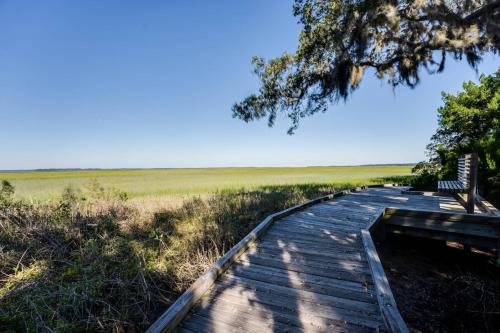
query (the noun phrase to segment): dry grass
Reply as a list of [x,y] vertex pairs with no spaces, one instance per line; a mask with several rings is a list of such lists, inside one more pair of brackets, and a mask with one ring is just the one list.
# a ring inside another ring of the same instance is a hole
[[31,204],[16,198],[8,190],[0,192],[0,330],[9,332],[26,331],[112,331],[116,332],[143,331],[184,290],[212,263],[253,228],[265,215],[347,186],[348,184],[336,186],[316,184],[261,187],[251,191],[224,191],[203,197],[195,197],[171,204],[159,201],[128,200],[121,192],[104,188],[97,183],[92,183],[83,192],[67,189],[59,201],[42,204]]

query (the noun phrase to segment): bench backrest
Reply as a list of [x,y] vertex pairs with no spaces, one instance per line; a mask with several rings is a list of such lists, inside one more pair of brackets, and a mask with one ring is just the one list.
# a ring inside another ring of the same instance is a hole
[[471,176],[472,158],[471,154],[468,154],[458,159],[458,179],[461,183],[463,185],[464,189],[468,189],[470,185],[471,181],[470,176]]
[[478,158],[477,153],[471,153],[473,154],[468,154],[458,159],[458,179],[462,184],[467,193],[468,198],[466,206],[468,212],[474,212],[474,199],[476,192],[477,180],[477,176]]

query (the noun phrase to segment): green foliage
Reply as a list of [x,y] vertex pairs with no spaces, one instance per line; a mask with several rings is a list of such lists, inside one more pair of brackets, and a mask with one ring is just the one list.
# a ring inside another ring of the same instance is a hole
[[73,205],[80,201],[84,200],[84,198],[83,198],[80,190],[75,188],[73,185],[69,185],[64,188],[62,193],[61,198],[62,201],[70,204]]
[[429,174],[437,174],[441,168],[439,164],[432,162],[423,161],[418,163],[412,168],[412,173],[416,175]]
[[437,190],[437,185],[439,178],[437,174],[426,171],[420,174],[416,177],[414,179],[411,183],[413,189],[423,191],[433,191],[433,192]]
[[7,200],[11,199],[14,193],[14,188],[11,184],[11,183],[6,180],[2,180],[1,184],[0,193],[0,200]]
[[463,91],[454,96],[443,92],[444,105],[438,109],[439,117],[439,126],[437,131],[432,137],[428,149],[433,163],[441,165],[440,170],[436,173],[442,178],[455,179],[457,172],[457,159],[466,153],[477,152],[479,157],[478,180],[480,189],[483,193],[491,198],[500,198],[500,70],[491,76],[481,75],[479,84],[469,82],[463,83]]
[[447,93],[442,93],[444,105],[438,109],[439,116],[438,120],[439,126],[427,148],[430,158],[429,162],[420,162],[411,171],[416,175],[414,186],[421,190],[435,190],[438,179],[445,179],[452,180],[457,178],[458,158],[466,154],[474,152],[478,153],[479,160],[478,171],[478,185],[481,192],[495,204],[500,204],[500,70],[493,75],[481,75],[479,84],[469,82],[463,83],[463,91],[455,96]]
[[85,196],[91,199],[106,200],[114,199],[123,200],[127,200],[129,195],[125,192],[112,187],[107,188],[100,184],[97,178],[93,178],[86,186]]
[[423,191],[437,191],[437,183],[439,179],[438,173],[442,167],[437,163],[432,161],[432,162],[423,161],[418,163],[413,167],[412,172],[414,176],[410,182],[413,189]]
[[475,68],[483,53],[491,50],[496,51],[500,48],[498,21],[499,1],[469,1],[383,1],[365,0],[361,1],[341,0],[295,0],[294,13],[303,27],[295,54],[286,54],[268,61],[258,57],[253,58],[254,71],[261,83],[259,91],[233,106],[233,116],[248,122],[255,119],[268,118],[269,126],[273,125],[278,112],[283,112],[290,118],[292,125],[288,133],[293,133],[301,118],[327,110],[329,103],[346,99],[359,85],[366,69],[372,68],[380,79],[386,78],[393,87],[401,84],[413,87],[419,82],[419,70],[424,68],[431,73],[441,72],[444,68],[447,54],[459,59],[465,57],[470,65]]

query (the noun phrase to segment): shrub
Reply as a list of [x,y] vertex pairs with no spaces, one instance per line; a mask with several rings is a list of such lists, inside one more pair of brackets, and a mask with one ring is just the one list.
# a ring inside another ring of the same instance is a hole
[[439,179],[438,173],[440,170],[439,164],[431,162],[422,161],[418,163],[412,168],[412,172],[414,176],[411,181],[411,185],[415,190],[426,191],[437,191],[437,183]]
[[0,194],[0,202],[3,201],[9,201],[12,199],[14,192],[14,188],[8,181],[4,180],[3,179],[1,183]]

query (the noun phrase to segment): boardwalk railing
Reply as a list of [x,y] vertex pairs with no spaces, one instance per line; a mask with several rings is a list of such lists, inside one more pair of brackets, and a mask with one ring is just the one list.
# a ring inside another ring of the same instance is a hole
[[372,239],[371,234],[376,232],[378,228],[383,228],[382,223],[386,214],[386,209],[380,213],[378,218],[373,220],[368,226],[367,229],[361,230],[362,239],[367,256],[367,259],[371,270],[378,303],[381,310],[382,317],[389,332],[405,333],[409,332],[408,328],[401,315],[398,309],[393,295],[391,290],[381,262]]

